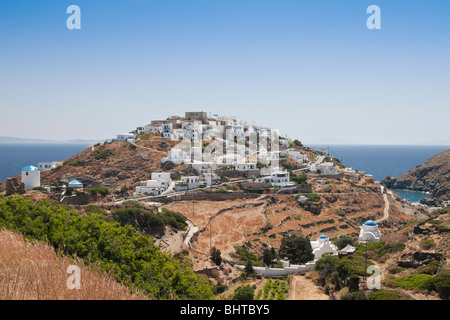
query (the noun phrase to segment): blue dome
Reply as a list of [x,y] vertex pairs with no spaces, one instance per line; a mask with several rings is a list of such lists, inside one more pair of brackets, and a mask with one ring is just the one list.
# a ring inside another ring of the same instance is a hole
[[367,221],[363,224],[366,226],[377,226],[377,225],[374,221],[370,220]]
[[328,237],[324,234],[323,234],[318,238],[321,239],[328,239]]
[[83,184],[77,180],[75,179],[69,182],[69,186],[83,186]]
[[39,168],[35,167],[31,165],[29,166],[24,167],[23,166],[22,171],[39,171]]

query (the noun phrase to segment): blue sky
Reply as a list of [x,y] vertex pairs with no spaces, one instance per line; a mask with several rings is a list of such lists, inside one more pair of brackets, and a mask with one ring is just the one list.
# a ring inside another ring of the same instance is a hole
[[[203,111],[237,116],[245,120],[278,129],[282,133],[307,143],[394,144],[450,144],[450,34],[449,1],[315,0],[222,0],[36,1],[6,0],[0,3],[0,135],[50,139],[104,139],[148,123],[153,119],[163,119],[173,115],[183,115],[185,111]],[[73,3],[81,8],[81,30],[68,30],[66,8]],[[373,3],[381,8],[381,30],[368,30],[366,8]]]

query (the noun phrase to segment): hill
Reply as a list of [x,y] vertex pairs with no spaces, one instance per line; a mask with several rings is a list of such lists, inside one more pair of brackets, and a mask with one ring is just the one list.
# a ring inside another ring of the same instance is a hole
[[[146,141],[139,141],[135,144],[124,142],[115,142],[100,144],[100,143],[88,148],[76,155],[64,160],[62,166],[41,173],[41,185],[58,185],[76,179],[83,182],[85,188],[98,187],[106,187],[114,194],[119,195],[132,193],[139,182],[150,179],[151,172],[158,171],[164,171],[160,161],[177,142],[154,135],[151,135]],[[181,165],[172,169],[173,173],[187,167]],[[6,183],[5,181],[0,184],[0,191],[5,190]]]
[[431,196],[439,202],[442,201],[450,200],[450,149],[431,158],[422,164],[397,178],[389,176],[382,180],[382,184],[391,189],[406,189],[418,191],[427,191],[432,193]]

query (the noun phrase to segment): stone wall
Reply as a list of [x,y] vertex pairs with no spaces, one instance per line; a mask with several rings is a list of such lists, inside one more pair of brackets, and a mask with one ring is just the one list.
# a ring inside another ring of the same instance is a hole
[[[289,267],[279,268],[257,267],[253,267],[254,272],[265,277],[275,277],[286,276],[290,274],[303,273],[314,269],[315,262],[309,262],[303,265],[290,265]],[[235,267],[240,270],[244,270],[246,266],[242,265],[236,265]]]
[[88,195],[86,194],[79,194],[81,195],[67,196],[63,197],[61,201],[61,204],[70,205],[87,205],[89,202]]
[[15,194],[22,194],[26,193],[26,192],[24,184],[25,183],[19,182],[18,178],[15,177],[11,178],[7,178],[6,181],[6,193],[5,195],[7,196]]

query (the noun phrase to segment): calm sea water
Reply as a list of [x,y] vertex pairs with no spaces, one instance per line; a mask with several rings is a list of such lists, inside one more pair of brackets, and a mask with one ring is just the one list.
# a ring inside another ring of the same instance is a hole
[[23,167],[30,165],[36,166],[38,162],[55,161],[61,161],[81,152],[89,146],[85,144],[0,144],[0,182],[5,180],[7,178],[20,174]]
[[[433,156],[450,149],[450,146],[407,146],[373,145],[310,145],[318,149],[328,149],[331,156],[338,158],[342,164],[373,175],[376,180],[380,181],[389,175],[397,177],[405,173],[426,161]],[[403,198],[413,202],[428,197],[428,194],[420,192],[402,191],[396,190],[397,194]]]

